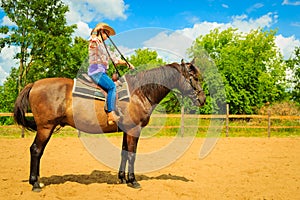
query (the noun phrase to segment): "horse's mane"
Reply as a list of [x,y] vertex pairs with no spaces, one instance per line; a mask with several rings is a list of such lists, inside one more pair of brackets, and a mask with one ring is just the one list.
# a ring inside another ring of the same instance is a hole
[[[148,93],[150,91],[156,90],[159,88],[168,86],[170,84],[174,84],[174,83],[178,78],[179,73],[183,75],[188,72],[187,71],[184,67],[177,63],[172,63],[166,65],[142,71],[139,72],[134,75],[127,75],[126,77],[132,80],[131,83],[131,88],[132,90],[139,89],[144,93]],[[171,79],[173,83],[170,83]],[[168,80],[165,79],[168,78]]]

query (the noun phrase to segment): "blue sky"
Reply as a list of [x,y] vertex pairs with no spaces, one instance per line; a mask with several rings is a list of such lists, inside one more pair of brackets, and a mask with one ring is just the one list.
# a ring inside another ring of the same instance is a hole
[[[278,30],[275,41],[285,58],[290,57],[295,47],[300,45],[300,0],[250,0],[246,1],[230,0],[188,0],[184,1],[176,0],[131,0],[62,0],[65,4],[69,5],[70,10],[66,16],[68,24],[77,24],[78,29],[75,31],[74,35],[88,38],[90,31],[97,23],[102,21],[111,25],[116,30],[117,35],[112,38],[124,53],[131,52],[135,49],[145,47],[162,50],[162,57],[169,57],[170,60],[185,56],[185,51],[198,36],[206,34],[214,28],[226,29],[230,27],[238,28],[239,32],[248,32],[252,29],[260,27],[267,30],[274,29]],[[10,49],[6,48],[1,52],[0,59],[0,85],[10,71],[11,66],[18,66],[18,63],[11,57],[19,50],[15,46]],[[0,25],[13,25],[0,9]],[[172,54],[180,56],[170,56],[169,51]],[[6,35],[0,35],[2,38]]]
[[258,1],[250,0],[246,1],[234,0],[188,0],[184,1],[174,0],[161,0],[143,1],[129,0],[124,2],[128,7],[125,12],[127,19],[123,21],[121,20],[106,20],[110,23],[119,31],[125,31],[129,29],[154,26],[155,27],[161,27],[176,30],[191,27],[196,23],[200,23],[204,21],[222,23],[231,23],[233,16],[238,16],[247,15],[248,19],[252,19],[254,20],[271,12],[274,15],[278,16],[277,21],[272,21],[270,28],[278,28],[280,33],[286,36],[295,35],[300,39],[300,1],[267,0],[263,1]]

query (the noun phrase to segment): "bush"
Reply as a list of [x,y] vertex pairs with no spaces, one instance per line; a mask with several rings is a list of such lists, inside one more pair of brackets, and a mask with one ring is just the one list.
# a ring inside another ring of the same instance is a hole
[[271,105],[266,105],[261,108],[258,113],[258,114],[263,115],[267,115],[269,110],[271,115],[274,116],[274,115],[281,116],[299,116],[300,114],[300,105],[299,107],[296,103],[289,101],[285,101],[287,102],[281,102],[275,103]]

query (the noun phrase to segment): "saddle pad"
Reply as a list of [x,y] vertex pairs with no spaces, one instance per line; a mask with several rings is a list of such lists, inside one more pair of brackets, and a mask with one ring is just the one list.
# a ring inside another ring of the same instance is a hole
[[[78,95],[85,97],[93,98],[104,101],[106,100],[106,96],[98,89],[83,83],[75,78],[74,80],[74,84],[72,92],[73,94]],[[125,101],[125,100],[129,101],[130,96],[129,94],[127,82],[125,77],[121,77],[119,80],[119,83],[117,87],[117,97],[119,101]]]

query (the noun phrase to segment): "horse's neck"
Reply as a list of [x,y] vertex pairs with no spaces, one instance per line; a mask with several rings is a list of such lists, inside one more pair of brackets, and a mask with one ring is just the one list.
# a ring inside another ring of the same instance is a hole
[[157,104],[169,93],[171,89],[173,89],[176,84],[178,73],[174,73],[174,69],[166,67],[162,67],[158,68],[139,73],[135,76],[130,76],[129,81],[132,82],[128,85],[131,85],[131,93],[135,93],[135,90],[139,92],[144,97],[153,105]]

